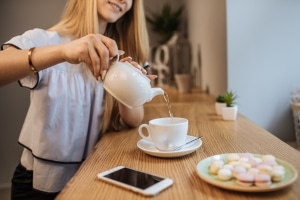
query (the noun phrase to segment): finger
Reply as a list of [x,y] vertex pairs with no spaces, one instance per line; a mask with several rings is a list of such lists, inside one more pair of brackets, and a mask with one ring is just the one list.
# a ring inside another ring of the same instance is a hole
[[138,64],[137,62],[133,61],[131,62],[130,62],[133,66],[140,70],[142,70],[140,71],[144,74],[147,74],[147,71]]
[[90,50],[88,50],[86,51],[84,52],[86,53],[81,53],[79,58],[78,59],[79,63],[85,63],[86,65],[94,75],[94,68],[92,62],[90,58],[89,52],[87,52]]
[[[109,57],[115,57],[118,53],[119,55],[119,52],[117,44],[114,40],[105,36],[101,35],[100,34],[101,41],[107,48],[109,53]],[[123,51],[121,52],[120,50],[121,54]]]
[[140,70],[143,68],[136,62],[134,61],[129,62],[132,64],[130,65],[132,65],[136,68]]
[[101,61],[102,61],[100,56],[99,58],[99,55],[97,51],[94,47],[93,45],[89,45],[88,50],[88,58],[90,58],[86,60],[86,64],[90,66],[91,66],[91,70],[94,76],[97,77],[100,75]]
[[118,50],[118,54],[121,56],[125,54],[125,51],[121,50]]
[[157,75],[147,75],[147,76],[151,81],[157,78]]
[[127,62],[125,61],[129,62],[132,62],[132,57],[129,56],[121,59],[119,60],[122,62]]
[[143,70],[141,70],[143,74],[147,75],[145,74],[147,74],[147,70],[143,68],[141,69]]
[[103,71],[108,69],[109,65],[109,59],[110,57],[114,57],[118,55],[118,49],[117,45],[115,41],[109,38],[102,35],[98,35],[101,37],[99,37],[100,41],[96,44],[97,46],[97,50],[100,57],[100,76],[103,72]]

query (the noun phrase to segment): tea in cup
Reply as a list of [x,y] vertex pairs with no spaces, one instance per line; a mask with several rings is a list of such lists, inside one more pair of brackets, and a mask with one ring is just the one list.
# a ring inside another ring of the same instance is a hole
[[[159,118],[151,120],[150,120],[148,124],[141,124],[138,129],[139,135],[144,139],[152,142],[158,150],[166,151],[170,151],[173,150],[182,145],[185,144],[186,139],[188,130],[188,120],[184,118],[174,117],[169,117],[167,118]],[[146,128],[148,133],[147,135],[144,133]]]

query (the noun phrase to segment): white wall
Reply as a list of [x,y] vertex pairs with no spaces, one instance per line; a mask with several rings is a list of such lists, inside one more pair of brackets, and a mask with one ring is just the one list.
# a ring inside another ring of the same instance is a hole
[[188,27],[189,39],[192,45],[193,56],[193,66],[198,68],[198,54],[200,51],[201,57],[201,74],[197,81],[197,85],[201,86],[203,90],[207,90],[213,94],[221,94],[227,89],[227,68],[226,45],[226,2],[218,0],[188,0],[186,5],[188,10]]
[[300,59],[299,55],[300,49],[300,0],[229,0],[225,1],[213,0],[187,0],[189,27],[189,34],[193,49],[194,58],[193,62],[196,66],[195,54],[197,53],[196,45],[201,44],[202,60],[202,71],[201,82],[203,90],[208,86],[211,94],[217,95],[223,92],[227,89],[231,89],[239,94],[239,111],[248,118],[269,131],[283,140],[288,141],[295,140],[294,128],[291,110],[289,106],[290,93],[300,82],[299,74],[300,70]]
[[295,139],[291,110],[289,106],[290,96],[290,92],[300,81],[300,58],[299,54],[300,50],[300,1],[298,0],[236,0],[227,0],[227,23],[228,77],[228,87],[238,92],[240,97],[239,99],[240,112],[281,139],[289,141]]
[[[20,130],[22,126],[27,110],[29,103],[29,93],[26,89],[22,88],[21,89],[17,83],[13,83],[0,88],[0,189],[6,187],[10,187],[10,180],[15,167],[18,164],[21,152],[21,148],[17,143]],[[38,27],[41,28],[47,28],[54,24],[59,18],[65,2],[67,0],[28,0],[24,1],[18,0],[10,0],[8,1],[0,1],[0,25],[1,29],[0,34],[0,42],[1,44],[8,40],[14,36],[20,34],[29,29]]]

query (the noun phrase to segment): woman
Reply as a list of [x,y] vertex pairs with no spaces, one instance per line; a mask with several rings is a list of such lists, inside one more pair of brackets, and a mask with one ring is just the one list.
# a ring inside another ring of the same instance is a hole
[[[101,135],[109,130],[118,130],[129,127],[135,127],[139,125],[144,115],[142,106],[130,109],[119,103],[104,91],[103,86],[97,79],[109,66],[109,59],[117,55],[119,49],[124,50],[129,57],[123,58],[122,61],[129,61],[134,66],[146,73],[144,69],[140,67],[148,59],[149,47],[142,0],[68,0],[60,22],[47,30],[37,29],[30,30],[19,36],[14,37],[3,45],[0,54],[0,86],[18,80],[21,86],[31,90],[31,103],[20,134],[19,142],[24,148],[20,162],[15,171],[12,181],[12,199],[53,199],[61,190],[76,171],[82,162],[91,151]],[[147,75],[151,80],[154,76]]]

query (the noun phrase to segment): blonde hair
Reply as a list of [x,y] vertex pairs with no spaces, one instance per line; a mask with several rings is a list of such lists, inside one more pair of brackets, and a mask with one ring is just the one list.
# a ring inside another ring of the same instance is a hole
[[[126,52],[126,55],[130,56],[142,66],[148,59],[149,55],[149,40],[146,25],[143,0],[133,0],[132,8],[120,18],[117,22],[108,24],[104,35],[114,39],[117,43],[118,47]],[[77,39],[89,34],[93,34],[99,33],[99,25],[97,7],[97,0],[68,0],[64,9],[64,11],[60,21],[48,30],[56,31],[62,35]],[[110,95],[106,92],[105,97],[103,119],[102,130],[102,134],[108,130],[119,130],[125,127],[120,121],[120,116],[117,101]]]

